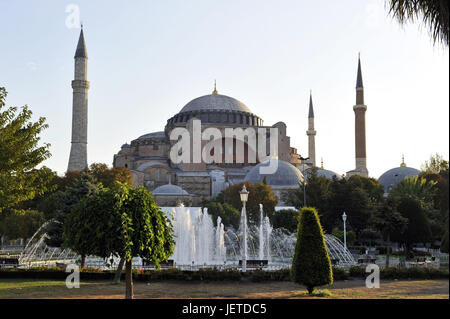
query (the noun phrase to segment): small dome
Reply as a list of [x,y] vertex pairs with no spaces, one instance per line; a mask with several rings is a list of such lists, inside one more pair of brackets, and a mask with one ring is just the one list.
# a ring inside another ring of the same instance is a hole
[[246,105],[239,101],[231,97],[223,95],[217,94],[210,94],[194,99],[184,106],[180,112],[181,113],[193,111],[200,111],[219,110],[238,111],[251,113],[250,109]]
[[171,184],[167,184],[158,187],[153,190],[152,193],[155,195],[189,195],[187,192],[180,187],[176,185]]
[[420,172],[420,171],[414,168],[403,166],[395,168],[394,168],[387,171],[380,176],[378,180],[384,187],[386,193],[390,191],[394,186],[401,182],[404,178],[412,176],[418,176]]
[[258,183],[263,181],[264,177],[266,177],[268,185],[273,186],[298,187],[300,182],[304,180],[303,176],[299,169],[287,162],[280,160],[270,160],[271,163],[277,165],[277,170],[272,174],[263,174],[260,170],[265,168],[266,166],[268,170],[269,161],[264,162],[259,164],[255,166],[249,171],[244,180],[253,184]]

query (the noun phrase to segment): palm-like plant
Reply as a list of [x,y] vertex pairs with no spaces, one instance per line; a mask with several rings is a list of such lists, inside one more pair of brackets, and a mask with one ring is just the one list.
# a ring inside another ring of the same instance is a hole
[[427,181],[425,178],[417,176],[410,176],[412,177],[407,177],[393,188],[390,193],[390,196],[394,198],[403,197],[414,197],[424,203],[432,203],[436,190],[435,186],[437,182],[431,181]]
[[449,0],[388,0],[387,4],[389,8],[389,13],[393,15],[402,25],[408,21],[415,21],[420,20],[428,27],[434,42],[434,43],[439,42],[446,44],[448,47],[449,41]]

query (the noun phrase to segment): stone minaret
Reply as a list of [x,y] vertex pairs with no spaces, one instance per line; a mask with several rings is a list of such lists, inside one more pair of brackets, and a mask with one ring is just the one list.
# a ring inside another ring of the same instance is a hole
[[68,167],[68,171],[80,171],[88,167],[87,160],[87,134],[88,112],[88,91],[90,84],[87,80],[87,60],[88,60],[83,31],[83,27],[81,27],[81,31],[74,59],[75,59],[75,71],[74,80],[72,81],[73,95],[72,131],[71,148]]
[[355,173],[368,178],[368,173],[366,159],[366,137],[365,118],[365,114],[367,107],[364,103],[364,90],[362,77],[361,64],[360,57],[358,57],[358,69],[357,73],[356,94],[356,104],[353,108],[355,115],[355,158],[356,166]]
[[316,132],[314,129],[314,115],[312,97],[312,92],[310,91],[309,113],[308,118],[308,129],[306,133],[308,137],[308,153],[309,159],[312,163],[313,167],[317,166],[316,165],[315,146],[315,138]]

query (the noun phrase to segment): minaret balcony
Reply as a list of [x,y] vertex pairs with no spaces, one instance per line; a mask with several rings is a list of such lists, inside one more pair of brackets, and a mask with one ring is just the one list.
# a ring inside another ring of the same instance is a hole
[[73,80],[72,83],[72,88],[78,88],[89,89],[90,85],[89,81],[81,80]]
[[365,111],[367,110],[367,106],[366,105],[362,105],[363,104],[359,105],[355,105],[353,106],[353,110],[361,110]]

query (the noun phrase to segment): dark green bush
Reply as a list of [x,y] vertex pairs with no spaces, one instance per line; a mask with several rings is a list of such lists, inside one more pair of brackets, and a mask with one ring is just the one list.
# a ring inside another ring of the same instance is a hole
[[289,281],[290,279],[290,270],[288,269],[283,269],[279,270],[271,271],[258,270],[252,271],[250,276],[251,281],[255,282],[272,281]]
[[335,268],[334,266],[333,271],[333,280],[336,281],[347,280],[349,277],[349,272],[341,268]]
[[[414,267],[406,268],[402,268],[390,267],[386,268],[380,269],[380,279],[387,279],[391,280],[396,279],[449,279],[449,269],[428,268]],[[357,278],[364,278],[368,276],[368,273],[365,272],[365,267],[359,267],[355,266],[350,268],[349,273],[350,277]]]
[[297,237],[291,271],[291,278],[293,282],[306,286],[309,294],[312,293],[315,287],[333,284],[333,272],[325,241],[323,232],[317,211],[311,207],[305,207],[300,210],[299,222],[298,226]]

